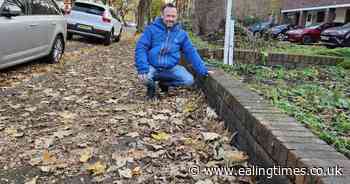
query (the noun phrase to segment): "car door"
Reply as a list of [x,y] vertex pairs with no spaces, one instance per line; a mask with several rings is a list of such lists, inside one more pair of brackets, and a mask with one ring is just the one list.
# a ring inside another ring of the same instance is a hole
[[[0,6],[0,68],[3,68],[7,66],[12,65],[26,61],[29,58],[33,56],[33,52],[31,43],[32,33],[32,19],[28,15],[29,10],[28,5],[26,1],[10,0],[4,0]],[[6,17],[2,14],[6,8],[18,8],[22,11],[19,16]]]
[[48,28],[48,49],[50,50],[54,40],[56,36],[56,30],[57,26],[61,24],[62,18],[61,12],[60,9],[57,4],[55,4],[53,0],[44,0],[47,1],[49,11],[46,19]]
[[49,46],[50,38],[50,34],[49,34],[51,26],[51,20],[49,16],[51,13],[47,0],[32,0],[31,3],[31,13],[30,17],[32,18],[33,22],[33,30],[32,44],[34,49],[35,47],[35,52],[37,55],[41,55],[46,54],[46,52]]

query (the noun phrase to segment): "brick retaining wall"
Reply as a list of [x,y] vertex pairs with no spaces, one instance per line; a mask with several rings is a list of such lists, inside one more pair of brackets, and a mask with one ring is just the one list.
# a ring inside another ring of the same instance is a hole
[[232,132],[237,131],[238,133],[236,141],[240,149],[245,151],[250,155],[251,162],[259,166],[268,167],[278,166],[285,167],[298,168],[305,167],[309,168],[314,167],[320,167],[325,168],[338,166],[343,167],[343,171],[346,176],[339,176],[335,177],[329,176],[325,177],[315,176],[276,176],[271,179],[267,179],[262,183],[281,184],[287,183],[304,184],[350,184],[350,160],[320,139],[316,136],[308,129],[294,119],[283,113],[268,102],[262,97],[248,89],[245,84],[233,79],[230,75],[225,73],[219,69],[213,69],[215,73],[205,79],[198,78],[200,86],[206,95],[210,106],[215,109],[219,116],[224,119],[226,125]]
[[[264,57],[261,53],[249,50],[235,50],[235,58],[234,62],[238,63],[247,64],[259,64],[263,65],[272,66],[281,65],[287,68],[294,68],[311,66],[316,65],[330,65],[334,66],[344,61],[344,58],[337,57],[321,56],[313,56],[299,55],[279,53],[269,53],[265,60]],[[205,49],[198,49],[199,53],[206,58],[216,59],[223,60],[224,50],[222,49],[217,49],[213,50]]]

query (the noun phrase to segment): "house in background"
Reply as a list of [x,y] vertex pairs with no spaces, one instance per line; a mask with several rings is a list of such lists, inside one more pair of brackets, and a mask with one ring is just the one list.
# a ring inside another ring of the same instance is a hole
[[234,0],[234,9],[235,17],[240,20],[242,20],[247,17],[255,17],[265,21],[269,19],[271,15],[273,16],[276,22],[274,23],[280,22],[280,13],[282,6],[283,0]]
[[341,22],[346,23],[350,22],[350,0],[284,0],[281,12],[283,16],[283,22],[298,25],[304,27],[312,24],[326,22]]

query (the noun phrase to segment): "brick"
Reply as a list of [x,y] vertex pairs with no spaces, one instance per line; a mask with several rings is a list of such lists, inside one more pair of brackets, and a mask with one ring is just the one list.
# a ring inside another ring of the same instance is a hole
[[222,59],[224,56],[224,50],[222,49],[219,49],[215,50],[215,51],[214,55],[216,59]]
[[289,150],[285,147],[283,143],[278,141],[274,141],[272,147],[272,151],[271,155],[272,159],[274,159],[281,167],[285,167],[287,165],[288,153]]

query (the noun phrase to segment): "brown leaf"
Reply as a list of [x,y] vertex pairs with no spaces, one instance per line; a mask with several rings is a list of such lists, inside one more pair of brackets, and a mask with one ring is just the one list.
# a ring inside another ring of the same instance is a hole
[[91,172],[95,175],[99,175],[104,173],[105,172],[107,167],[106,164],[102,163],[99,161],[94,164],[90,165],[89,164],[87,170]]

